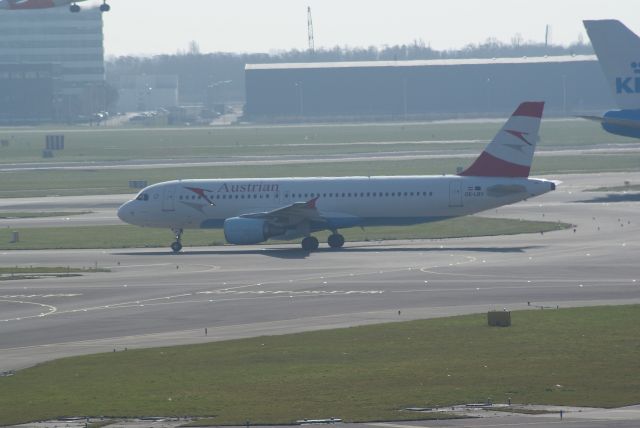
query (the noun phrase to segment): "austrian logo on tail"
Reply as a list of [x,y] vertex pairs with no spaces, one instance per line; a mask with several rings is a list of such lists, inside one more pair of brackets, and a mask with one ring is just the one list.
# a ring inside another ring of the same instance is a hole
[[530,133],[520,131],[512,130],[506,130],[504,131],[516,137],[525,143],[530,146],[532,146],[532,143],[531,143],[524,137]]

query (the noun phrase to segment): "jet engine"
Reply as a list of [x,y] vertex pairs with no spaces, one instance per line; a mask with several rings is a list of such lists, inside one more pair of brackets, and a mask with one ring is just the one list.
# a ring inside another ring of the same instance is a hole
[[257,244],[263,242],[272,237],[284,234],[286,229],[273,225],[262,219],[237,217],[233,217],[225,220],[223,225],[225,238],[229,244],[244,245]]

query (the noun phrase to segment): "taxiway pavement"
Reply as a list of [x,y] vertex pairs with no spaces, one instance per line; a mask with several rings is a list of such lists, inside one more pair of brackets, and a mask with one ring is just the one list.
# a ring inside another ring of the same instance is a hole
[[[638,216],[640,205],[634,193],[611,195],[605,192],[583,192],[589,188],[640,181],[640,173],[565,175],[556,192],[484,215],[569,222],[577,228],[558,232],[495,237],[418,241],[349,243],[339,251],[323,248],[309,255],[290,245],[238,247],[188,248],[180,255],[171,255],[167,249],[35,251],[9,251],[0,253],[2,266],[37,265],[108,268],[112,272],[89,274],[80,277],[0,281],[0,371],[19,369],[58,357],[152,346],[162,346],[440,316],[487,311],[493,309],[528,309],[640,302],[640,220]],[[108,203],[119,204],[118,196]]]

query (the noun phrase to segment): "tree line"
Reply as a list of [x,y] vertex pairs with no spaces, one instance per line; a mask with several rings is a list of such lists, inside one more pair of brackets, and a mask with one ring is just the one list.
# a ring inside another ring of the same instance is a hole
[[344,47],[338,46],[327,49],[319,49],[313,52],[295,49],[271,53],[201,53],[196,42],[191,42],[186,51],[149,57],[135,56],[124,56],[111,58],[106,61],[107,80],[116,87],[120,76],[143,74],[169,74],[178,75],[180,84],[180,103],[203,103],[207,101],[207,87],[215,87],[216,98],[225,102],[240,102],[244,100],[244,64],[262,63],[334,62],[339,61],[386,61],[448,59],[526,57],[594,54],[591,45],[580,40],[568,46],[550,45],[543,43],[523,42],[517,34],[508,44],[491,38],[480,44],[470,44],[458,50],[435,50],[421,40],[408,44],[378,47]]

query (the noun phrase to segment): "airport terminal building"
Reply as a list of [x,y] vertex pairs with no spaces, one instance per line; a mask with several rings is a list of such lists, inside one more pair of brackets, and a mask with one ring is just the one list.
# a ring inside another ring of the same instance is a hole
[[377,61],[321,63],[248,64],[245,69],[246,91],[245,117],[251,121],[348,120],[393,120],[444,119],[509,115],[522,100],[546,100],[545,115],[562,116],[601,111],[613,107],[613,100],[595,55],[549,57],[404,61]]
[[0,123],[33,123],[55,120],[65,121],[88,115],[105,109],[105,78],[102,13],[97,9],[85,9],[80,13],[70,13],[67,8],[52,8],[39,10],[0,11]]

